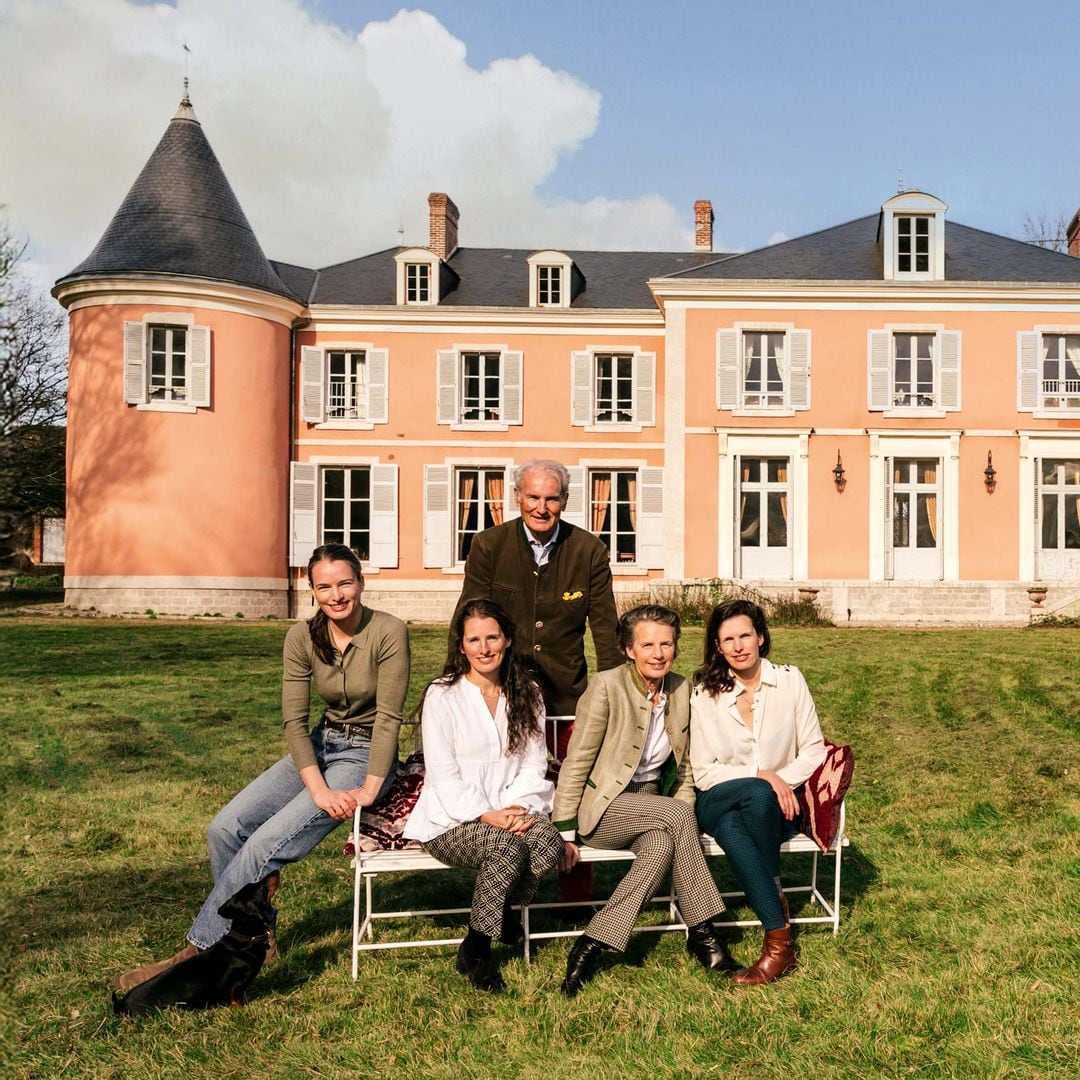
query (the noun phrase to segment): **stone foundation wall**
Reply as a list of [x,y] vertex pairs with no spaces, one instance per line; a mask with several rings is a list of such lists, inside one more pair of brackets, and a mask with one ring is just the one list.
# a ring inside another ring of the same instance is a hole
[[289,595],[284,589],[177,589],[144,587],[119,588],[66,588],[65,603],[68,607],[111,614],[144,614],[151,610],[154,614],[190,616],[209,614],[230,617],[242,614],[244,618],[262,618],[268,616],[285,619],[289,614]]

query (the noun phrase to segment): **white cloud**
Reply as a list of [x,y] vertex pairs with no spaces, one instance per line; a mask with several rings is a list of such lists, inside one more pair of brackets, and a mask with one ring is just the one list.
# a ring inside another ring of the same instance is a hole
[[791,238],[783,231],[777,230],[770,235],[767,241],[767,246],[771,246],[785,241]]
[[572,75],[552,70],[531,55],[496,60],[483,70],[468,65],[465,46],[427,12],[403,11],[354,35],[305,11],[298,0],[177,0],[176,6],[117,0],[0,0],[0,198],[15,228],[30,235],[41,272],[56,277],[88,255],[166,127],[181,94],[182,42],[191,44],[192,97],[197,114],[268,256],[318,266],[396,244],[401,224],[408,243],[427,243],[427,192],[446,190],[461,208],[463,245],[691,248],[691,229],[672,205],[655,194],[626,200],[591,197],[578,201],[544,199],[538,186],[597,129],[601,96]]

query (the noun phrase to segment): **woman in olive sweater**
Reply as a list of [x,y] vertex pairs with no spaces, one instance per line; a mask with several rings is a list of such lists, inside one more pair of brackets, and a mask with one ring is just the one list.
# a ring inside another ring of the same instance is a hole
[[[397,741],[409,676],[409,645],[405,624],[393,616],[364,607],[360,601],[364,583],[360,564],[352,550],[337,543],[315,549],[308,566],[308,577],[318,610],[311,620],[293,625],[284,644],[283,723],[288,754],[252,782],[213,818],[208,831],[210,865],[214,886],[187,935],[188,945],[174,957],[127,973],[114,982],[117,989],[128,990],[168,967],[211,946],[229,931],[230,922],[219,914],[219,908],[245,885],[275,875],[283,865],[303,858],[357,808],[372,804],[392,779],[397,759]],[[318,725],[307,730],[311,682],[326,705]]]

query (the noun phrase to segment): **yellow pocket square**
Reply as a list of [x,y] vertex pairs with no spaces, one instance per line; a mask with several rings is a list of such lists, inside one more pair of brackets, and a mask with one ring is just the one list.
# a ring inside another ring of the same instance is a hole
[[572,592],[564,592],[562,597],[563,601],[571,601],[579,599],[583,596],[583,592],[580,590]]

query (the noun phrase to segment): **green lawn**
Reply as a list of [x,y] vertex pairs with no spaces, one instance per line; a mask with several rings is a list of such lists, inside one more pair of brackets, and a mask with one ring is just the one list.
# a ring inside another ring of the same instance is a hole
[[[679,934],[637,935],[623,963],[607,966],[573,1003],[558,994],[568,944],[548,943],[528,969],[515,953],[503,967],[509,990],[497,998],[474,993],[454,971],[452,949],[365,954],[358,983],[350,979],[351,872],[340,853],[344,828],[305,862],[286,871],[279,898],[282,959],[263,970],[246,1009],[167,1014],[137,1022],[113,1017],[104,984],[112,974],[176,948],[208,887],[203,831],[214,811],[281,752],[278,701],[282,624],[0,618],[0,707],[7,736],[0,762],[5,814],[0,840],[0,946],[11,989],[1,1013],[6,1075],[42,1077],[522,1077],[686,1077],[1071,1076],[1080,1055],[1080,880],[1077,677],[1080,631],[1059,629],[975,631],[779,630],[773,658],[801,666],[814,692],[827,736],[856,748],[840,935],[816,927],[800,933],[801,970],[769,988],[741,989],[710,977],[687,958]],[[406,903],[468,902],[468,876],[399,877],[383,892]],[[412,699],[437,667],[445,631],[415,627]],[[756,958],[760,932],[748,930],[732,947],[743,962]],[[701,630],[684,638],[683,672],[700,659]]]

